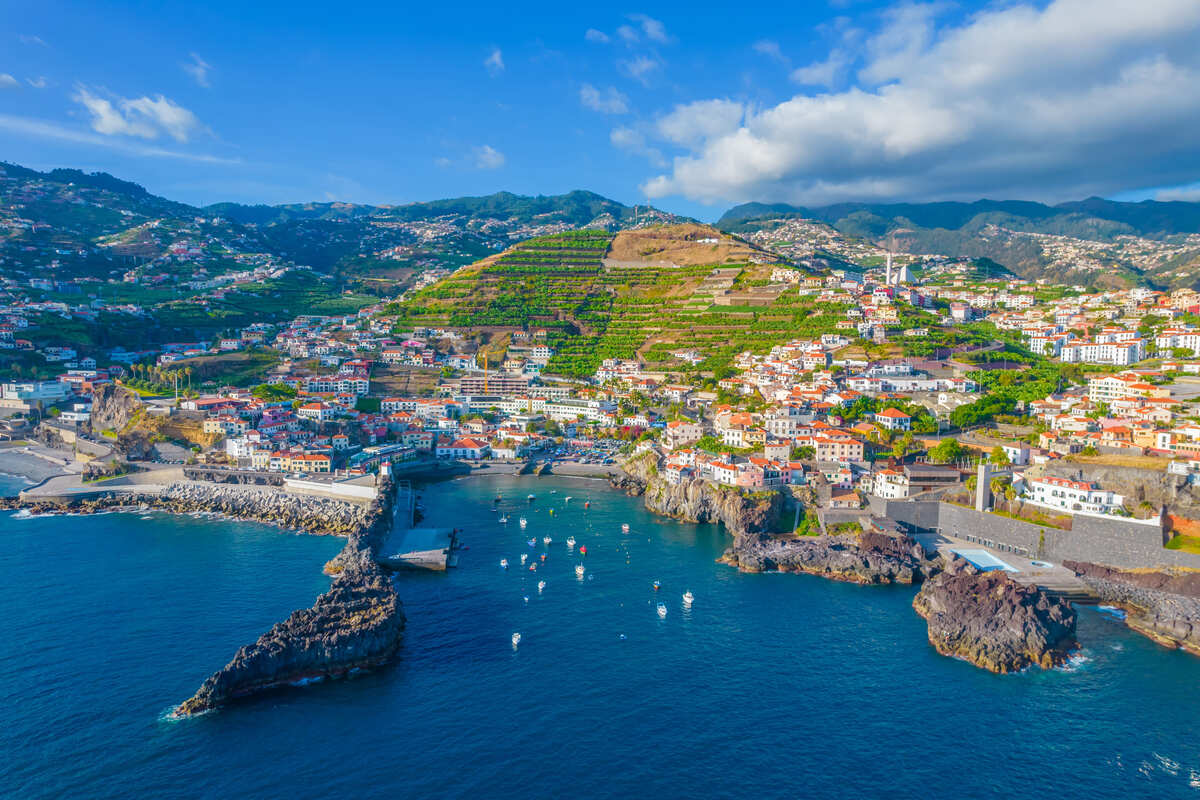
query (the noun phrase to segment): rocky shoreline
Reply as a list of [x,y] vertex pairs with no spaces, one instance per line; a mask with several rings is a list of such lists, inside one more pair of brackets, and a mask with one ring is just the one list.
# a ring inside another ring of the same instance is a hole
[[291,494],[266,488],[229,485],[178,483],[161,487],[159,491],[112,491],[99,496],[67,500],[0,498],[0,509],[24,509],[33,514],[92,513],[151,508],[177,513],[212,513],[232,518],[267,523],[315,534],[347,537],[344,548],[324,566],[332,585],[311,607],[295,611],[252,644],[240,648],[228,664],[208,678],[191,698],[182,703],[175,713],[184,716],[211,710],[257,692],[309,680],[339,676],[385,664],[398,650],[405,624],[403,608],[388,572],[375,562],[377,551],[392,523],[392,486],[381,486],[379,497],[368,507],[330,498]]
[[940,654],[964,659],[977,666],[998,673],[1018,671],[1034,665],[1047,669],[1062,665],[1078,646],[1075,640],[1076,612],[1067,600],[1052,597],[1041,589],[1017,583],[1001,570],[980,573],[961,558],[955,558],[943,571],[924,584],[914,599],[913,608],[927,621],[929,641]]
[[869,533],[857,535],[825,535],[790,539],[761,535],[738,536],[718,561],[749,573],[772,571],[805,573],[836,580],[864,584],[916,584],[940,571],[940,559],[929,557],[916,541],[907,536],[895,537]]
[[782,505],[781,495],[775,491],[756,492],[718,485],[697,478],[671,484],[659,477],[652,459],[643,457],[632,459],[620,465],[623,474],[610,475],[609,484],[631,496],[641,496],[646,508],[654,513],[690,522],[723,523],[733,536],[769,531],[777,525]]
[[1200,655],[1200,573],[1179,571],[1126,571],[1090,563],[1067,561],[1062,565],[1072,570],[1099,595],[1104,603],[1122,608],[1126,613],[1125,621],[1128,627],[1166,647],[1182,649],[1195,655]]
[[212,513],[236,519],[261,522],[318,535],[347,536],[369,523],[369,510],[365,507],[331,498],[292,494],[267,488],[193,483],[173,483],[155,489],[111,491],[101,495],[74,499],[5,497],[0,498],[0,510],[24,510],[34,515],[71,513],[76,514],[102,513],[107,511],[151,508],[176,513]]
[[394,656],[399,647],[406,620],[391,575],[376,562],[377,551],[392,523],[392,487],[384,486],[378,499],[365,511],[360,525],[348,530],[346,546],[324,568],[333,578],[330,590],[319,596],[312,607],[296,611],[250,645],[242,647],[226,666],[208,678],[192,697],[180,705],[176,713],[184,716],[211,710],[247,695],[309,680],[336,677],[382,665]]

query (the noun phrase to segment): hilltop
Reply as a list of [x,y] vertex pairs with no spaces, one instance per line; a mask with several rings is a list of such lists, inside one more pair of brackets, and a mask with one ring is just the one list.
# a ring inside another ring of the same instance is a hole
[[[801,290],[801,280],[810,274],[769,251],[708,226],[689,224],[645,228],[617,233],[589,230],[537,237],[467,267],[382,309],[384,314],[395,319],[396,331],[448,327],[458,329],[498,359],[513,332],[543,329],[553,354],[545,368],[546,373],[576,377],[591,376],[605,358],[640,358],[651,370],[710,370],[727,364],[735,353],[770,341],[833,332],[851,300],[847,294],[842,300],[819,299],[814,289]],[[935,321],[930,315],[913,314],[913,324]],[[773,278],[777,270],[787,273],[787,279]]]
[[780,204],[747,203],[728,210],[717,223],[722,229],[738,232],[756,241],[774,238],[809,239],[802,230],[797,237],[796,224],[827,227],[841,236],[904,253],[931,254],[990,260],[1026,278],[1047,278],[1054,282],[1088,284],[1103,288],[1145,284],[1167,288],[1200,285],[1200,204],[1183,202],[1119,202],[1095,198],[1053,206],[1028,201],[995,201],[879,204],[851,203],[809,208]]

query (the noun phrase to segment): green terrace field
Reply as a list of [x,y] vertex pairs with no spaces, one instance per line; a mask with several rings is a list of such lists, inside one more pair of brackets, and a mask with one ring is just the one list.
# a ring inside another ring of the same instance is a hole
[[676,370],[683,364],[670,353],[691,348],[710,358],[705,367],[711,369],[727,364],[734,354],[746,349],[764,351],[777,342],[836,331],[836,323],[845,318],[846,305],[819,303],[792,288],[770,295],[770,305],[716,305],[716,298],[726,290],[741,291],[766,285],[771,267],[756,264],[634,265],[605,266],[603,259],[613,237],[602,231],[576,231],[531,239],[495,257],[463,269],[384,312],[397,315],[398,332],[417,325],[489,330],[545,328],[554,354],[546,368],[546,373],[580,377],[593,373],[603,359],[644,357],[651,369]]

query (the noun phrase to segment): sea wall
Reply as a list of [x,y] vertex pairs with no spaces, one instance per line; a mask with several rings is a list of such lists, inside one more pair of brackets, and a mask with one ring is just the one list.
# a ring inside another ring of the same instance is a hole
[[940,503],[937,529],[945,535],[979,543],[1005,546],[1032,557],[1058,561],[1069,560],[1102,564],[1124,568],[1171,566],[1200,568],[1200,555],[1165,549],[1165,532],[1159,527],[1120,520],[1075,515],[1071,531],[1034,524],[991,513],[983,513],[950,503]]
[[319,596],[313,606],[293,612],[286,620],[274,626],[253,644],[242,647],[225,667],[209,677],[193,696],[180,705],[176,713],[183,716],[207,711],[254,693],[303,681],[335,677],[385,664],[398,650],[406,620],[391,577],[376,561],[377,553],[392,523],[393,486],[387,484],[367,510],[345,503],[338,503],[364,512],[361,524],[348,531],[345,548],[325,566],[333,580],[329,591]]

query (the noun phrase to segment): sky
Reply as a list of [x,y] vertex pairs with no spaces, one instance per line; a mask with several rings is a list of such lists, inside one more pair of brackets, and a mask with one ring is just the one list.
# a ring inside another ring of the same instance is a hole
[[1057,202],[1097,195],[1122,199],[1200,199],[1200,0],[1057,0],[1037,2],[871,2],[867,0],[729,4],[658,3],[653,6],[559,3],[330,4],[254,2],[129,3],[0,0],[0,159],[40,169],[64,166],[108,172],[187,203],[340,201],[391,204],[500,191],[543,195],[585,188],[631,205],[642,202],[709,221],[740,201],[787,202],[811,206],[850,201],[1025,199]]

